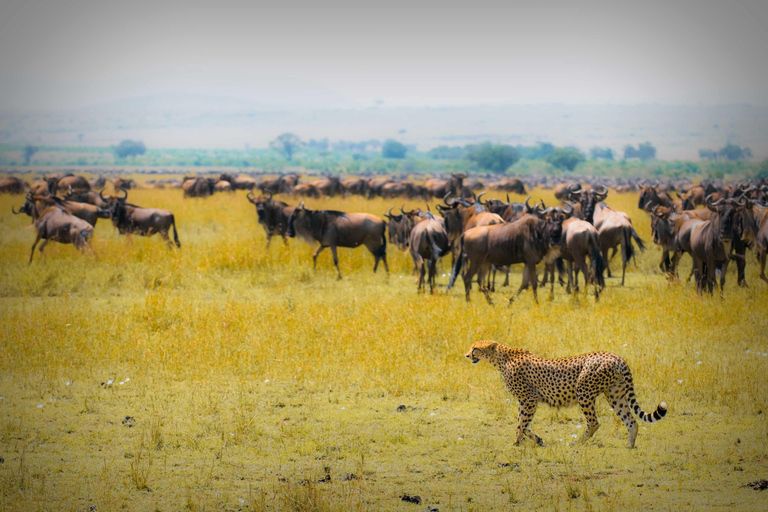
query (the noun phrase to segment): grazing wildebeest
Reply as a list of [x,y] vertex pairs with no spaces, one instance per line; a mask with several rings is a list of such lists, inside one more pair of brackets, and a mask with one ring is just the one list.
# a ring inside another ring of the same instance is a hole
[[54,195],[58,192],[68,192],[70,189],[75,192],[87,191],[91,190],[90,182],[81,176],[76,176],[70,173],[60,178],[54,177],[48,179],[50,193]]
[[299,179],[299,175],[294,173],[286,175],[281,175],[273,179],[263,179],[257,186],[263,194],[267,193],[276,194],[288,194],[298,185]]
[[24,191],[29,185],[25,182],[15,177],[0,177],[0,193],[19,194],[23,193]]
[[459,196],[463,187],[463,181],[467,176],[466,174],[452,173],[450,178],[445,179],[441,178],[434,178],[426,180],[424,184],[426,191],[431,197],[440,198],[444,198],[447,196]]
[[387,176],[381,176],[370,179],[368,185],[368,197],[371,198],[377,196],[381,196],[383,186],[391,181],[391,178]]
[[36,232],[36,238],[31,249],[29,264],[32,262],[35,248],[40,239],[44,240],[39,249],[42,257],[44,248],[50,240],[65,244],[71,243],[81,251],[88,247],[88,243],[93,234],[93,226],[85,221],[66,212],[56,205],[47,206],[39,210],[37,206],[29,197],[23,207],[18,211],[12,210],[14,214],[25,213],[32,217]]
[[113,225],[118,229],[119,233],[129,236],[135,233],[141,236],[151,236],[158,232],[172,249],[172,244],[168,234],[171,227],[173,228],[174,242],[180,249],[180,243],[178,237],[173,213],[167,210],[140,207],[127,202],[128,191],[123,190],[123,197],[111,197],[109,208]]
[[234,175],[227,173],[222,173],[219,179],[219,183],[224,182],[228,182],[231,186],[232,190],[251,190],[256,187],[257,183],[255,179],[249,176],[240,175],[236,177]]
[[524,183],[518,178],[507,178],[497,182],[489,184],[488,188],[495,190],[499,190],[516,193],[521,195],[526,193],[526,189]]
[[430,294],[434,292],[436,277],[436,265],[439,258],[448,253],[450,246],[445,226],[444,219],[429,212],[422,212],[421,216],[416,217],[416,222],[410,233],[409,242],[410,252],[419,273],[417,292],[422,290],[425,273],[425,260],[427,261],[428,273],[428,280],[430,288]]
[[137,185],[133,179],[127,179],[119,177],[116,177],[112,180],[112,184],[115,190],[123,189],[128,190],[135,189]]
[[345,193],[354,195],[365,196],[368,194],[368,189],[369,181],[368,179],[356,177],[357,178],[348,178],[342,181],[342,184],[345,190]]
[[291,193],[294,196],[298,196],[314,198],[319,198],[321,194],[318,188],[312,183],[302,183],[298,184],[292,188]]
[[471,283],[473,276],[477,274],[478,285],[489,303],[491,302],[487,287],[483,285],[484,277],[492,264],[498,267],[521,263],[525,264],[522,283],[516,294],[510,298],[510,302],[530,285],[533,291],[534,299],[537,303],[537,285],[536,266],[541,260],[550,261],[558,256],[561,231],[565,214],[559,209],[549,208],[543,211],[537,210],[535,215],[525,214],[513,222],[472,228],[461,235],[459,242],[460,252],[454,265],[448,289],[452,288],[461,270],[465,258],[469,264],[463,275],[466,300],[470,300]]
[[313,255],[313,267],[316,268],[317,257],[322,250],[327,247],[331,248],[334,264],[337,270],[338,278],[342,279],[338,264],[337,247],[345,247],[354,248],[364,244],[375,257],[374,272],[376,272],[380,259],[389,273],[386,257],[386,224],[380,217],[366,213],[350,213],[328,210],[312,210],[305,208],[303,201],[294,211],[289,220],[288,236],[294,238],[297,234],[306,240],[318,242],[320,245]]
[[213,194],[216,182],[215,178],[210,178],[198,177],[194,178],[190,177],[185,177],[182,186],[185,198],[190,197],[206,197]]
[[312,183],[323,196],[332,197],[344,194],[344,187],[339,177],[329,175],[313,182]]
[[283,202],[273,199],[271,194],[266,197],[260,196],[254,198],[251,190],[246,196],[249,201],[255,205],[259,224],[263,225],[267,238],[267,250],[271,242],[272,235],[278,235],[282,237],[285,245],[288,245],[287,238],[289,220],[295,208]]
[[611,259],[616,253],[617,247],[621,246],[622,256],[622,278],[621,285],[624,286],[627,262],[634,257],[634,248],[632,243],[633,239],[643,253],[645,249],[643,241],[639,237],[633,227],[631,221],[626,213],[613,210],[603,202],[596,204],[594,215],[594,225],[598,232],[602,257],[608,277],[612,276],[609,263],[608,251],[612,249]]

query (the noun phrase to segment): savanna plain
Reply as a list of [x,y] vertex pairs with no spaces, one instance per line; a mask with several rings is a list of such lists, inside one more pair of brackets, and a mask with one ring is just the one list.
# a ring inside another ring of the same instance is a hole
[[[273,239],[271,248],[244,192],[184,200],[180,190],[134,190],[128,200],[141,206],[171,209],[175,215],[182,248],[169,250],[159,237],[125,239],[104,218],[97,223],[91,255],[53,242],[27,266],[34,235],[28,217],[10,213],[24,202],[22,196],[0,195],[0,510],[208,510],[410,510],[473,511],[523,509],[570,510],[766,510],[768,494],[745,486],[768,475],[768,284],[759,280],[754,254],[747,253],[747,288],[737,287],[734,264],[730,266],[724,297],[697,295],[694,284],[685,282],[691,260],[684,256],[680,284],[670,284],[657,268],[661,251],[651,243],[649,216],[637,208],[637,194],[608,194],[608,204],[629,214],[648,247],[629,268],[625,287],[612,277],[599,301],[584,292],[570,296],[556,284],[552,301],[541,288],[537,305],[528,290],[510,305],[506,300],[520,286],[521,268],[513,268],[511,287],[498,289],[490,306],[476,290],[466,304],[461,283],[446,294],[450,257],[441,262],[436,293],[417,294],[410,256],[388,245],[389,272],[372,273],[373,257],[363,248],[338,250],[343,280],[337,281],[329,250],[320,255],[317,270],[312,270],[312,246],[303,241]],[[586,444],[572,444],[587,426],[579,408],[540,407],[531,426],[546,443],[513,445],[518,406],[491,365],[471,365],[464,355],[473,341],[487,338],[552,358],[603,349],[621,355],[632,369],[638,402],[648,412],[665,400],[670,412],[657,424],[641,424],[635,450],[626,448],[626,430],[601,396],[596,404],[601,427]],[[381,213],[403,201],[351,198],[307,200],[307,207]],[[535,189],[530,195],[554,205],[552,191]],[[404,495],[421,497],[419,504],[402,500]],[[405,208],[424,204],[406,200]]]

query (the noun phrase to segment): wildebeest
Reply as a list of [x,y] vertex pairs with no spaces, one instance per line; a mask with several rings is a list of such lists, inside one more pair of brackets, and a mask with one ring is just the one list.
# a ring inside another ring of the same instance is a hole
[[60,178],[56,177],[52,177],[47,180],[49,184],[49,190],[52,195],[56,194],[56,192],[67,192],[71,190],[74,192],[82,192],[91,190],[90,183],[85,178],[71,174],[67,174]]
[[403,251],[408,247],[409,243],[410,232],[413,227],[413,222],[408,214],[401,208],[401,214],[392,214],[394,206],[388,212],[384,212],[384,216],[387,220],[388,236],[389,242],[395,244],[398,249]]
[[377,196],[381,196],[383,186],[391,181],[391,178],[387,176],[378,176],[369,180],[368,185],[368,196],[369,198]]
[[32,217],[36,232],[36,238],[31,248],[29,264],[33,261],[35,247],[42,238],[43,242],[39,249],[42,257],[44,248],[50,240],[65,244],[71,243],[82,252],[87,246],[93,234],[93,226],[85,221],[66,212],[56,205],[49,206],[39,209],[33,200],[29,197],[19,212],[12,209],[14,214],[25,213]]
[[590,189],[586,189],[577,184],[568,187],[569,199],[577,202],[581,205],[580,218],[594,225],[594,213],[595,207],[598,202],[604,201],[608,194],[608,189],[603,186],[597,186]]
[[314,184],[310,183],[302,183],[292,187],[291,194],[295,196],[309,197],[312,198],[319,198],[321,194],[318,188]]
[[88,203],[63,200],[55,196],[46,195],[42,196],[34,196],[30,193],[27,193],[27,200],[35,203],[38,211],[41,211],[46,208],[52,206],[58,207],[66,212],[87,222],[92,226],[95,226],[99,218],[110,218],[110,214],[109,210]]
[[123,189],[128,190],[135,189],[137,185],[133,179],[127,179],[120,177],[116,177],[112,180],[112,184],[115,190]]
[[[567,293],[571,293],[571,289],[578,293],[578,274],[580,270],[585,277],[585,292],[590,282],[595,283],[595,297],[599,297],[599,293],[605,286],[603,275],[603,260],[600,250],[599,234],[593,225],[585,220],[574,218],[570,218],[562,222],[561,237],[558,243],[560,247],[560,257],[568,263],[568,282]],[[591,263],[587,266],[587,257]]]
[[220,180],[214,184],[214,192],[234,192],[234,190],[230,182],[222,180]]
[[366,196],[368,192],[368,188],[369,180],[364,178],[356,177],[354,178],[349,178],[342,180],[342,184],[345,190],[345,193],[349,194],[362,196]]
[[257,183],[255,179],[249,176],[245,176],[241,175],[237,176],[227,173],[222,173],[219,179],[219,183],[224,182],[228,182],[231,186],[232,190],[251,190],[256,187]]
[[737,210],[742,209],[747,205],[747,199],[720,199],[712,202],[711,197],[706,202],[707,208],[716,213],[707,221],[689,221],[694,223],[690,230],[690,252],[694,262],[694,273],[697,279],[697,288],[700,294],[706,288],[712,294],[716,279],[716,273],[719,269],[721,274],[720,285],[721,297],[723,291],[727,267],[730,259],[730,245],[733,239],[740,237],[743,228],[741,220]]
[[318,242],[320,245],[313,255],[313,267],[316,268],[316,263],[319,253],[327,247],[331,248],[334,264],[337,270],[338,278],[342,279],[338,264],[337,247],[344,247],[353,248],[364,244],[375,258],[373,271],[376,272],[380,259],[389,273],[386,257],[386,224],[382,219],[374,215],[366,213],[350,213],[328,210],[312,210],[305,208],[303,201],[294,211],[289,219],[288,236],[293,238],[298,235],[306,240]]
[[329,175],[313,182],[312,183],[323,196],[332,197],[344,194],[344,187],[339,177]]
[[269,193],[272,194],[288,194],[298,185],[299,179],[299,175],[294,173],[286,175],[281,175],[276,178],[271,179],[265,178],[257,184],[257,188],[259,188],[263,194]]
[[151,236],[158,232],[171,248],[171,241],[168,234],[172,226],[174,241],[177,247],[181,246],[178,237],[173,213],[167,210],[148,208],[143,208],[127,202],[128,191],[123,190],[123,197],[110,197],[109,207],[112,223],[118,230],[120,234],[130,235],[135,233],[141,236]]
[[516,193],[521,195],[526,193],[526,189],[524,183],[518,178],[507,178],[496,182],[489,184],[488,188],[495,190],[499,190]]
[[450,243],[454,250],[454,263],[458,248],[457,242],[462,233],[474,227],[498,224],[503,224],[504,220],[500,215],[488,212],[479,200],[471,204],[462,198],[455,200],[448,201],[448,193],[443,197],[445,205],[436,205],[445,220],[445,224]]
[[612,210],[607,204],[600,202],[595,206],[594,219],[594,225],[598,232],[602,257],[609,278],[612,274],[610,270],[608,252],[612,249],[612,258],[616,253],[617,247],[621,246],[622,256],[622,278],[621,285],[624,286],[627,262],[634,256],[633,239],[641,251],[645,250],[644,244],[637,234],[627,213]]
[[760,278],[768,283],[768,278],[765,273],[766,261],[768,254],[768,205],[760,203],[756,201],[752,201],[752,208],[745,224],[745,231],[749,230],[753,232],[756,249],[760,264]]
[[104,197],[102,188],[98,193],[92,190],[85,192],[74,192],[70,191],[64,195],[65,200],[91,204],[101,208],[107,208],[109,204],[109,199],[111,196]]
[[682,210],[682,202],[673,200],[669,193],[663,191],[659,191],[657,184],[653,186],[645,186],[641,188],[641,192],[639,197],[638,208],[643,209],[650,212],[653,208],[658,205],[677,210],[678,202]]
[[520,263],[525,264],[522,283],[516,294],[510,298],[510,302],[530,285],[533,291],[534,299],[537,303],[537,285],[536,266],[541,260],[550,261],[557,257],[559,252],[559,243],[564,215],[560,209],[549,208],[534,215],[527,214],[510,223],[476,227],[468,230],[461,235],[459,242],[460,252],[454,265],[448,289],[452,287],[461,270],[465,258],[469,264],[463,275],[466,300],[469,301],[472,277],[477,274],[478,285],[490,304],[491,302],[487,287],[482,282],[491,265],[499,267]]
[[282,237],[285,245],[287,245],[287,239],[289,220],[295,208],[288,205],[284,202],[273,199],[271,194],[266,197],[261,196],[253,197],[251,190],[246,196],[249,202],[255,205],[259,224],[263,225],[267,238],[267,250],[271,242],[272,235],[278,235]]
[[[662,257],[659,266],[660,270],[668,276],[671,280],[676,281],[678,277],[677,265],[680,256],[677,239],[679,230],[685,220],[692,218],[708,221],[713,213],[708,209],[686,210],[677,214],[673,208],[657,205],[651,209],[651,229],[654,243],[662,248]],[[670,259],[670,253],[676,256]]]
[[424,282],[425,266],[428,267],[428,280],[430,288],[430,293],[433,293],[436,279],[436,268],[437,260],[449,251],[450,245],[445,226],[444,219],[429,212],[422,212],[410,233],[409,242],[410,252],[419,275],[417,291],[421,291]]
[[25,182],[15,177],[0,177],[0,193],[19,194],[23,193],[24,191],[29,185]]
[[184,197],[206,197],[211,195],[214,193],[216,180],[214,178],[196,177],[185,177],[182,186],[184,193]]
[[439,198],[443,198],[447,196],[460,196],[463,186],[463,181],[467,176],[466,174],[452,173],[450,178],[434,178],[426,180],[424,186],[427,193],[432,197]]

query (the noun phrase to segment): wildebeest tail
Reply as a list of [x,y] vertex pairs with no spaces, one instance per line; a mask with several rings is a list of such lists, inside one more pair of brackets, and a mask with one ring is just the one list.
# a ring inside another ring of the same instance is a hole
[[178,248],[182,247],[181,246],[177,233],[177,231],[175,223],[175,218],[172,214],[171,217],[172,225],[173,229],[174,241]]
[[433,235],[428,228],[425,232],[428,242],[430,245],[432,256],[432,261],[437,261],[442,255],[442,251],[435,239]]
[[381,234],[382,240],[382,244],[377,250],[374,254],[374,256],[381,257],[386,255],[387,238],[386,237],[386,227],[387,225],[385,221],[382,224]]
[[605,288],[605,283],[603,274],[604,272],[604,262],[600,250],[598,237],[595,233],[590,238],[591,252],[592,250],[591,259],[592,270],[600,288]]
[[656,422],[662,419],[667,413],[667,404],[662,401],[653,413],[647,413],[642,410],[636,399],[633,383],[632,376],[628,366],[624,362],[623,369],[623,375],[626,383],[627,391],[627,400],[630,408],[640,420],[650,423]]
[[462,235],[460,239],[459,251],[453,269],[451,277],[447,290],[450,290],[453,286],[457,277],[460,273],[463,261],[464,254],[463,248],[464,236]]

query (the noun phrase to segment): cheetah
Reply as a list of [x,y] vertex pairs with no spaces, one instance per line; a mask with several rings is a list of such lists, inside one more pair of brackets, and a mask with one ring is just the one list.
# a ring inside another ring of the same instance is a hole
[[630,411],[646,422],[653,423],[663,418],[667,412],[666,402],[661,402],[653,414],[645,413],[636,401],[630,369],[622,358],[609,352],[595,352],[571,357],[552,359],[543,358],[523,349],[513,348],[491,341],[478,341],[473,344],[466,356],[475,364],[484,359],[500,370],[507,388],[519,401],[519,413],[515,444],[519,444],[524,435],[530,438],[538,445],[543,445],[543,440],[528,428],[540,401],[555,407],[565,407],[578,403],[587,419],[587,428],[579,442],[584,442],[594,434],[599,426],[595,411],[595,402],[598,395],[604,393],[616,414],[620,417],[628,431],[628,447],[634,448],[638,427]]

